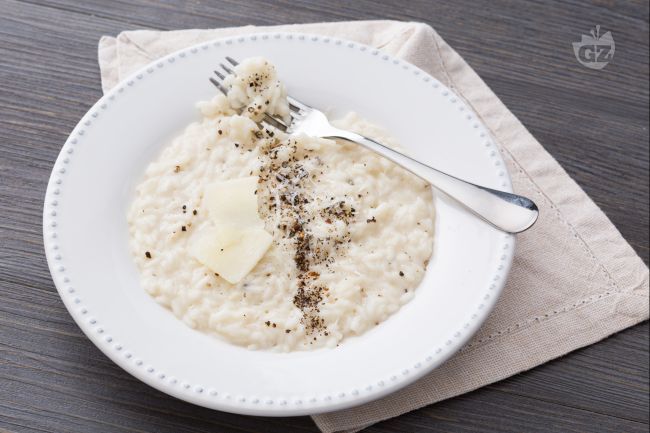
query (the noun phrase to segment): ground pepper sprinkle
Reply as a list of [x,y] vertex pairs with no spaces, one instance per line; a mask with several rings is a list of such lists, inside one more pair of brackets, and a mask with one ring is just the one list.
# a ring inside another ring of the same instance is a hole
[[[276,225],[280,233],[282,242],[288,244],[293,251],[293,259],[296,271],[296,291],[293,298],[293,303],[300,311],[302,315],[301,321],[308,335],[329,335],[325,321],[320,315],[320,308],[326,300],[328,289],[318,282],[320,274],[312,268],[325,263],[326,268],[337,256],[344,253],[351,239],[347,226],[355,220],[357,212],[355,208],[349,204],[345,197],[340,197],[336,202],[333,196],[324,207],[318,208],[319,199],[310,195],[307,182],[318,182],[317,173],[310,172],[307,167],[321,164],[317,156],[313,159],[309,152],[300,149],[296,140],[291,138],[280,140],[272,130],[264,128],[259,130],[255,137],[260,140],[259,194],[262,205],[269,214],[278,217],[280,223]],[[333,226],[335,221],[342,221],[346,228],[342,235],[335,232],[335,226],[330,229],[331,234],[318,236],[312,229],[313,225],[323,221]]]

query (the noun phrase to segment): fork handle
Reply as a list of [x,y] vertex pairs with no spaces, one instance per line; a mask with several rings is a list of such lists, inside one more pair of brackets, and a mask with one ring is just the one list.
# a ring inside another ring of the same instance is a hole
[[535,223],[539,214],[536,204],[531,200],[525,197],[510,193],[496,190],[468,182],[431,167],[365,136],[337,128],[333,128],[324,134],[325,138],[336,138],[343,139],[357,143],[381,155],[428,182],[438,190],[444,193],[464,206],[473,213],[500,230],[510,233],[517,233],[525,231]]

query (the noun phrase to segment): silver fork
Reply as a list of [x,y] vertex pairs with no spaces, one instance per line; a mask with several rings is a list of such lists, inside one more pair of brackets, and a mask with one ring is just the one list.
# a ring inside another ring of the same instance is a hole
[[[353,132],[337,128],[331,125],[324,113],[289,96],[287,98],[290,108],[291,120],[288,124],[281,119],[266,114],[261,122],[264,127],[272,126],[291,134],[303,133],[315,137],[347,140],[361,145],[381,155],[428,182],[438,190],[457,201],[474,214],[500,230],[510,233],[517,233],[525,231],[535,223],[539,214],[536,204],[526,197],[474,184],[438,170],[369,138]],[[222,93],[227,94],[228,90],[220,81],[211,76],[210,80]],[[220,66],[227,75],[235,73],[230,66],[220,63]],[[226,61],[233,67],[239,63],[230,57],[226,57]],[[215,69],[215,74],[221,81],[227,76]]]

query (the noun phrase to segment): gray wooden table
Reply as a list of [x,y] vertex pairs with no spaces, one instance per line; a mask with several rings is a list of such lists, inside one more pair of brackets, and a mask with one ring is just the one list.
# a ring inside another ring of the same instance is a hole
[[[171,29],[358,19],[420,20],[431,24],[461,54],[605,212],[648,264],[648,1],[493,1],[480,4],[471,0],[427,1],[277,0],[273,2],[225,0],[209,1],[0,0],[0,431],[111,432],[316,431],[309,418],[260,419],[211,411],[173,399],[137,381],[104,357],[81,333],[58,298],[46,265],[41,240],[41,207],[47,178],[61,146],[76,122],[101,95],[95,47],[100,36],[138,28]],[[368,432],[404,431],[459,432],[648,432],[648,326],[647,322],[539,368],[474,392],[373,426]],[[598,72],[578,65],[570,45],[597,23],[612,31],[616,42],[616,56],[607,68]]]

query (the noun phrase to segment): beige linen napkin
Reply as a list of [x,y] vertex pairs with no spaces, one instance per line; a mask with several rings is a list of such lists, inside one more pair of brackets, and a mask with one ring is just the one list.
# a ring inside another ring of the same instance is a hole
[[111,88],[127,75],[159,57],[184,47],[215,38],[262,31],[293,31],[328,35],[353,40],[370,45],[415,64],[451,88],[467,101],[482,119],[499,145],[512,177],[515,191],[534,199],[540,207],[542,217],[533,229],[519,236],[514,264],[505,289],[492,314],[470,343],[445,364],[415,383],[387,397],[355,408],[312,417],[323,432],[355,431],[377,422],[478,388],[539,365],[573,350],[596,342],[611,334],[647,319],[649,287],[648,269],[604,214],[536,140],[460,56],[430,27],[421,23],[385,21],[360,22],[326,23],[269,27],[246,27],[209,30],[153,31],[126,31],[116,38],[102,37],[99,46],[99,58],[104,92]]

